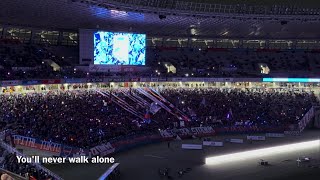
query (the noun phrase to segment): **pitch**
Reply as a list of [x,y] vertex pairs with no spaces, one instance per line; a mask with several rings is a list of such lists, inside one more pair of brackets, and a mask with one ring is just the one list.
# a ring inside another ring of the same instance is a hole
[[[298,157],[307,156],[316,160],[320,160],[320,146],[308,150],[282,154],[272,155],[263,158],[269,162],[270,166],[262,166],[258,164],[259,158],[250,159],[245,161],[239,161],[232,163],[223,164],[216,166],[205,165],[204,161],[205,157],[224,154],[255,149],[280,145],[317,139],[319,135],[319,130],[308,130],[300,136],[287,136],[283,138],[269,138],[265,141],[255,141],[251,143],[247,141],[242,144],[229,144],[225,143],[224,147],[206,147],[202,150],[181,150],[181,143],[194,143],[201,144],[202,140],[198,139],[191,139],[171,142],[169,148],[166,142],[148,145],[136,148],[125,152],[119,153],[114,156],[116,161],[120,163],[121,180],[130,180],[133,178],[139,180],[149,180],[166,179],[160,174],[166,170],[173,179],[193,180],[196,179],[202,180],[217,179],[290,179],[300,177],[306,179],[310,179],[320,175],[319,168],[308,163],[300,164],[299,168],[296,161]],[[97,179],[111,164],[99,164],[71,165],[65,164],[63,165],[51,165],[47,167],[67,180],[70,179]],[[218,141],[222,141],[229,138],[245,138],[246,134],[236,135],[221,135],[210,138]]]

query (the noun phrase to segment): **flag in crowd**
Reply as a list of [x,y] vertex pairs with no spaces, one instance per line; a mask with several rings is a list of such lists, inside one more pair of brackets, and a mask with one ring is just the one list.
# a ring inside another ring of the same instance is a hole
[[227,117],[225,117],[229,120],[233,118],[233,116],[232,109],[230,108],[227,114]]
[[156,114],[161,108],[156,102],[152,102],[154,103],[151,103],[150,107],[150,111],[152,114]]

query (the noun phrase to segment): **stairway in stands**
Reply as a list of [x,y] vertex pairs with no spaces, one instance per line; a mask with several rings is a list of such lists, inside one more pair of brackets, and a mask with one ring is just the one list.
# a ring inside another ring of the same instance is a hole
[[142,120],[144,119],[144,115],[143,112],[139,111],[136,106],[131,105],[126,101],[122,99],[123,98],[118,96],[127,94],[125,92],[114,94],[116,93],[111,92],[101,91],[97,90],[98,93],[107,98],[110,98],[112,102],[113,102],[119,106],[123,109]]
[[160,93],[155,90],[151,88],[145,87],[147,88],[138,88],[136,89],[139,93],[145,97],[146,97],[151,100],[165,110],[180,120],[189,121],[190,121],[190,118],[180,110],[173,105],[173,104],[163,97]]

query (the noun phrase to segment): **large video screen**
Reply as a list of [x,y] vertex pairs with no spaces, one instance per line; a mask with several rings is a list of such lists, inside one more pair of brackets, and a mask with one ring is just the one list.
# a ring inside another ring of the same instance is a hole
[[94,33],[94,64],[99,65],[145,65],[146,49],[146,34],[133,34],[127,33],[109,32],[99,31]]

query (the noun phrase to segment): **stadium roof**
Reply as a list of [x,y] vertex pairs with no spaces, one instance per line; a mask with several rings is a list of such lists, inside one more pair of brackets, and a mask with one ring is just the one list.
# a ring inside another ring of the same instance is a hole
[[182,1],[191,2],[203,3],[228,4],[238,4],[257,5],[262,5],[266,6],[281,5],[294,6],[308,8],[319,8],[320,6],[320,5],[319,1],[315,0],[272,0],[184,0]]
[[[273,15],[229,13],[219,13],[188,11],[162,8],[135,6],[127,4],[110,1],[106,4],[101,4],[106,0],[43,0],[39,1],[29,0],[0,0],[0,23],[3,24],[42,28],[47,29],[65,29],[76,30],[80,28],[98,28],[113,31],[125,31],[146,33],[155,36],[172,36],[179,37],[183,36],[190,37],[231,38],[244,38],[257,39],[262,38],[269,39],[288,39],[292,38],[305,39],[318,39],[320,34],[320,24],[319,15]],[[124,3],[127,0],[116,0]],[[161,19],[158,15],[163,15]],[[130,0],[137,2],[138,0]]]

